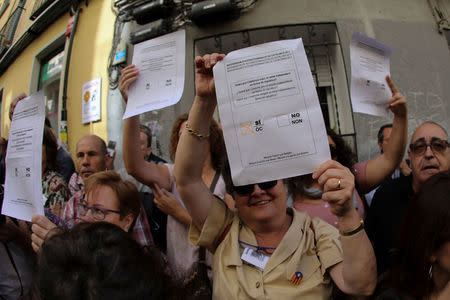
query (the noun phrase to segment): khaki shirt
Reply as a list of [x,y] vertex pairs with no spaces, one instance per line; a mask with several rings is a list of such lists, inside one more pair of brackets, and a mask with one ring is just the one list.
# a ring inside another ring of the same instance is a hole
[[[326,270],[344,259],[338,231],[332,226],[318,218],[311,220],[307,214],[288,208],[288,213],[293,216],[292,223],[279,245],[270,257],[263,271],[243,262],[240,257],[244,249],[239,244],[239,240],[252,245],[257,245],[256,239],[252,231],[244,224],[240,220],[237,214],[230,211],[222,201],[216,199],[200,233],[194,225],[190,227],[190,239],[193,244],[204,246],[214,254],[213,263],[213,299],[237,299],[329,299],[331,291],[330,280]],[[290,280],[292,276],[297,270],[303,273],[303,279],[298,285],[294,285]],[[220,237],[231,223],[230,229],[219,244]],[[311,221],[314,232],[311,228]]]

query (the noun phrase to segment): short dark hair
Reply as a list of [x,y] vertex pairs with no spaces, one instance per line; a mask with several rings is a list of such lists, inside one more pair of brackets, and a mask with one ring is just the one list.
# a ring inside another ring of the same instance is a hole
[[103,186],[107,186],[111,188],[117,196],[119,203],[119,210],[121,211],[120,218],[122,219],[130,213],[135,221],[140,212],[140,195],[135,185],[129,180],[123,181],[119,174],[112,170],[108,170],[95,173],[88,177],[85,182],[85,193],[86,195],[92,191],[95,191],[98,187]]
[[381,144],[384,140],[384,129],[388,128],[392,128],[393,126],[393,124],[391,123],[387,123],[389,124],[385,124],[382,126],[380,128],[377,135],[378,142]]
[[69,300],[82,299],[96,299],[100,300],[113,299],[121,300],[136,299],[174,299],[189,298],[186,291],[168,275],[166,264],[160,252],[155,248],[151,247],[144,249],[124,231],[114,224],[102,222],[76,224],[71,230],[55,234],[46,240],[42,246],[37,256],[37,264],[32,291],[33,299],[65,299]]
[[140,124],[140,132],[144,133],[147,137],[147,147],[151,147],[152,143],[152,133],[151,129],[147,126],[143,124]]
[[[399,233],[398,252],[393,260],[396,263],[392,271],[392,276],[391,280],[395,288],[401,292],[416,299],[428,299],[435,287],[432,279],[429,274],[431,256],[446,243],[450,241],[450,202],[448,197],[450,194],[450,171],[446,171],[434,175],[428,179],[410,201],[401,229]],[[420,226],[417,226],[417,222],[420,222]]]

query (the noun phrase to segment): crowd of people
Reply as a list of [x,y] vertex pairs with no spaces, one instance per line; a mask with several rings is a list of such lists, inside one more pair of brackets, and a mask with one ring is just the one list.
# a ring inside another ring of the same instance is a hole
[[[430,120],[415,129],[408,147],[408,128],[407,101],[389,76],[385,78],[392,94],[388,107],[394,115],[392,123],[381,127],[377,138],[381,154],[366,162],[358,162],[356,156],[342,138],[331,129],[327,129],[331,160],[325,161],[310,174],[241,186],[233,185],[221,126],[212,118],[217,104],[212,67],[226,55],[210,54],[195,58],[195,97],[189,114],[182,114],[175,120],[170,137],[169,163],[152,153],[152,133],[136,116],[124,120],[123,153],[124,169],[114,170],[114,157],[108,153],[105,141],[97,135],[86,135],[77,142],[74,159],[60,146],[50,126],[45,124],[42,151],[42,185],[45,215],[34,215],[30,223],[6,217],[0,226],[0,299],[314,299],[450,299],[450,147],[448,133],[444,127]],[[123,100],[127,102],[129,89],[139,76],[139,69],[131,65],[123,69],[119,84]],[[0,158],[1,177],[4,181],[6,140],[2,138]],[[16,104],[27,96],[22,93],[13,99],[10,110],[11,119]]]

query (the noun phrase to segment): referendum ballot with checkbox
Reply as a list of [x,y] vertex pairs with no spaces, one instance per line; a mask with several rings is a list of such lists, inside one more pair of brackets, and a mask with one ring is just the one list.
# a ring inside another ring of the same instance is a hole
[[312,173],[317,166],[330,158],[330,154],[325,126],[318,98],[301,38],[300,39],[273,42],[233,51],[213,67],[218,105],[234,185],[238,186]]

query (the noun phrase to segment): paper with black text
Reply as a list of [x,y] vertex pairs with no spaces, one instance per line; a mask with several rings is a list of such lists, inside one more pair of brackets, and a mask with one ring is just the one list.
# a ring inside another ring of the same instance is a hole
[[180,99],[182,95],[184,86],[185,66],[185,30],[184,29],[163,36],[142,42],[134,46],[134,52],[132,62],[139,70],[139,75],[137,80],[129,87],[128,100],[123,119],[150,111],[163,108],[177,103]]
[[390,56],[392,52],[392,48],[380,42],[358,33],[354,33],[350,45],[351,71],[351,96],[353,111],[379,116],[387,117],[389,112],[387,106],[387,104],[392,95],[385,78],[390,74]]
[[323,118],[304,47],[301,39],[272,42],[231,52],[220,62],[216,64],[213,70],[219,111],[232,175],[233,183],[238,186],[312,173],[319,164],[331,158]]
[[40,91],[18,102],[15,108],[10,130],[7,149],[4,203],[2,209],[2,214],[6,215],[27,221],[31,221],[32,214],[44,214],[44,206],[42,192],[42,153],[43,131],[45,115],[45,100],[43,91]]

